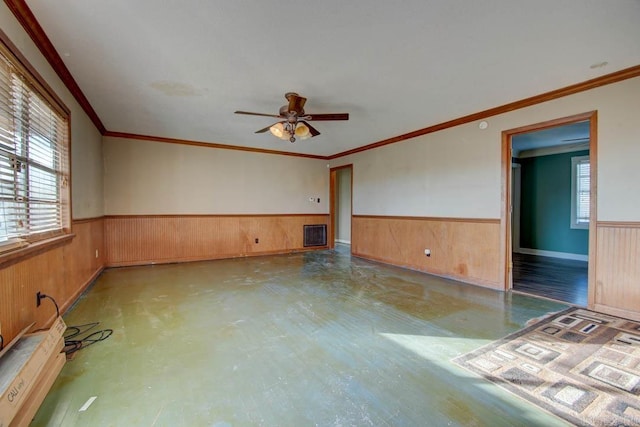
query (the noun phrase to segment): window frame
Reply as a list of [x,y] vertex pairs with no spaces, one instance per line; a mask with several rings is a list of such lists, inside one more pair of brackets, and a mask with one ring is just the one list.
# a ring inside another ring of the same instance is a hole
[[578,174],[580,165],[585,163],[589,165],[589,205],[591,202],[591,190],[590,186],[591,178],[591,170],[590,155],[585,155],[581,156],[577,156],[571,157],[571,208],[570,229],[589,229],[590,219],[590,206],[587,210],[589,217],[586,221],[578,219],[578,203],[579,178]]
[[72,214],[71,195],[71,114],[68,108],[4,33],[0,29],[0,53],[10,64],[13,70],[19,77],[29,92],[35,94],[51,110],[62,119],[61,124],[65,132],[62,148],[62,155],[59,168],[56,169],[62,184],[57,186],[56,202],[60,205],[60,222],[55,230],[27,233],[23,235],[0,242],[0,266],[4,267],[6,262],[16,262],[27,256],[40,253],[68,241],[73,238],[71,223]]

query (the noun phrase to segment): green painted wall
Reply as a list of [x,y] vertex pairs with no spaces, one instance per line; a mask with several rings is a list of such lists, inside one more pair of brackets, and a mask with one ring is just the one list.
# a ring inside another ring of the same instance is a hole
[[522,167],[521,184],[521,196],[520,247],[525,248],[588,255],[588,230],[570,228],[571,204],[571,157],[589,155],[588,151],[574,152],[520,159]]

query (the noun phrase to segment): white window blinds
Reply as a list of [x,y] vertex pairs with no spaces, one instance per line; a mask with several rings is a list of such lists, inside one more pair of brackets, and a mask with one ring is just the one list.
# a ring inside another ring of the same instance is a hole
[[62,231],[67,227],[68,207],[68,118],[51,106],[47,99],[38,92],[37,88],[21,68],[15,66],[11,59],[0,50],[0,244],[17,239],[36,240]]
[[577,165],[577,195],[576,193],[577,201],[577,222],[588,223],[590,214],[590,164],[588,159],[580,161]]
[[572,211],[571,228],[588,228],[590,216],[590,163],[589,156],[572,157]]

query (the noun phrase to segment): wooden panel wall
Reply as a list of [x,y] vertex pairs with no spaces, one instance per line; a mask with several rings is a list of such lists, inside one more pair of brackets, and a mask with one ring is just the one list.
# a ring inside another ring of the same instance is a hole
[[[426,272],[496,289],[504,290],[500,254],[500,220],[494,219],[422,218],[416,217],[366,216],[354,215],[352,226],[352,253],[357,256]],[[426,257],[424,252],[428,247],[431,251],[431,257]]]
[[1,332],[7,344],[22,329],[36,320],[36,329],[48,326],[55,316],[55,308],[49,300],[44,300],[40,307],[36,307],[36,293],[40,291],[53,297],[63,311],[71,305],[81,293],[98,275],[104,267],[103,218],[73,221],[73,232],[75,236],[70,242],[4,267],[0,266],[0,316]]
[[289,252],[303,249],[303,224],[328,224],[328,215],[309,215],[211,215],[109,216],[105,218],[105,246],[108,266],[119,266],[204,260]]
[[640,321],[640,222],[625,223],[619,222],[597,222],[597,241],[595,293],[594,300],[596,310]]

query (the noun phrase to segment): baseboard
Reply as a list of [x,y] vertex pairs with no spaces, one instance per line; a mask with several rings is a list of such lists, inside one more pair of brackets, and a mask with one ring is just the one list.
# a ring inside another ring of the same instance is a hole
[[328,249],[328,246],[313,246],[315,247],[300,248],[281,250],[255,252],[236,254],[218,254],[214,256],[192,257],[184,257],[165,259],[149,259],[118,262],[110,262],[104,267],[111,268],[135,266],[156,265],[193,262],[210,261],[225,259],[229,259],[250,257],[274,255],[280,255],[297,253]]
[[636,321],[640,321],[640,313],[637,311],[622,309],[600,304],[594,304],[592,309],[595,311],[607,314]]
[[[85,281],[83,285],[79,287],[77,291],[67,300],[59,306],[60,316],[64,315],[70,307],[74,306],[73,305],[84,291],[96,280],[103,271],[105,267],[101,265],[90,277],[89,279]],[[49,327],[54,321],[57,317],[55,312],[45,323],[46,327]]]
[[77,300],[89,287],[100,275],[104,270],[106,266],[100,266],[80,288],[60,307],[61,311],[61,314],[66,312],[69,308],[73,306]]
[[351,241],[340,239],[335,239],[335,240],[336,243],[340,243],[350,245],[351,243]]
[[556,258],[581,261],[588,262],[588,255],[576,254],[563,252],[549,251],[536,249],[524,248],[520,248],[516,250],[514,248],[514,252],[522,254],[535,255],[539,256]]

